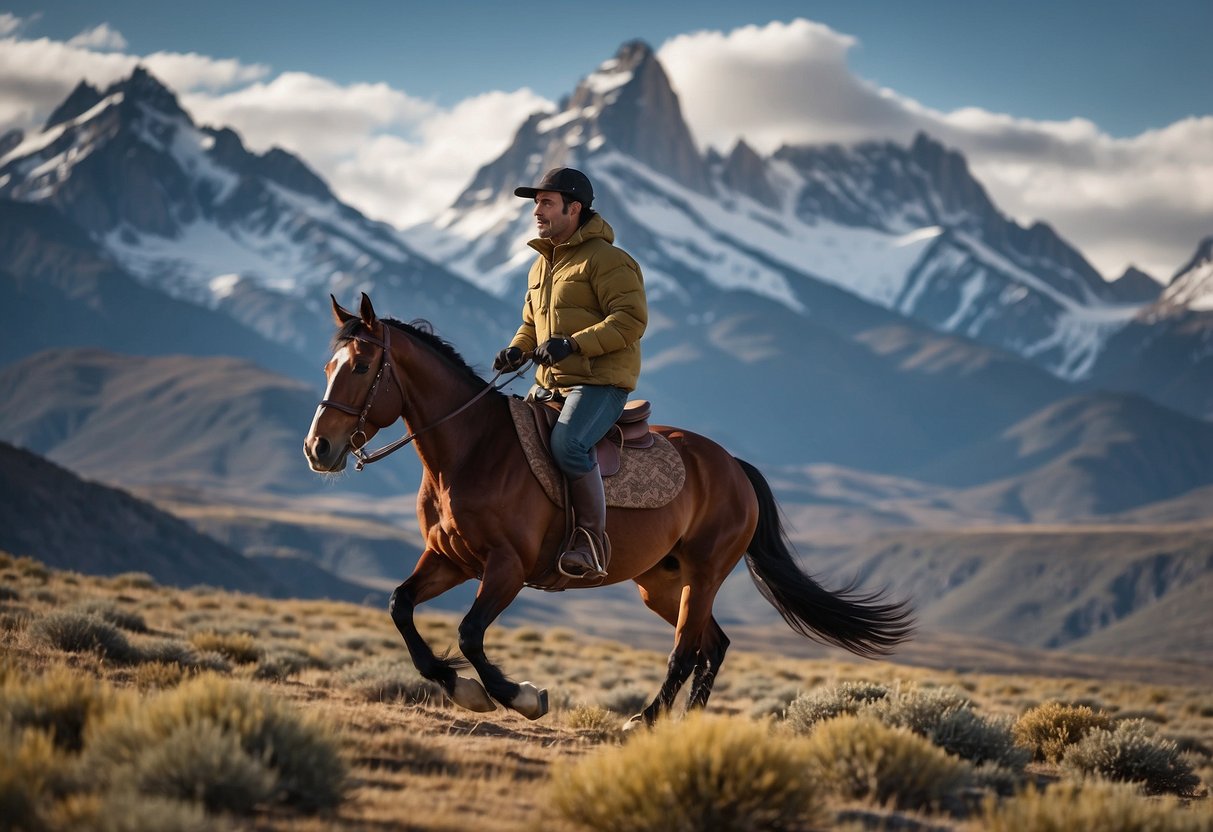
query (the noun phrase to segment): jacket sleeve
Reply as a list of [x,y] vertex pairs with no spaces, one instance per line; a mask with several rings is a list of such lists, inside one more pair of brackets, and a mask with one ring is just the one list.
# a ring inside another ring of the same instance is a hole
[[[533,293],[529,288],[523,303],[522,316],[522,323],[508,346],[518,348],[525,352],[532,351],[538,345],[532,305]],[[533,281],[528,278],[528,285]]]
[[621,257],[613,259],[604,272],[594,275],[592,283],[600,308],[606,313],[605,320],[572,334],[580,353],[590,358],[624,349],[638,341],[646,329],[648,318],[646,297],[640,268],[628,255],[620,253]]

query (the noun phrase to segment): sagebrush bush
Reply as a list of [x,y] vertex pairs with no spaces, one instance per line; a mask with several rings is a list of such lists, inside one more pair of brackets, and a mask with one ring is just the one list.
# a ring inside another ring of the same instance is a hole
[[1030,750],[1037,761],[1059,762],[1070,746],[1080,741],[1092,730],[1111,728],[1113,720],[1107,714],[1096,712],[1084,705],[1069,705],[1057,702],[1048,702],[1030,709],[1020,716],[1012,728],[1013,736],[1018,744]]
[[[159,753],[156,749],[197,724],[210,723],[234,737],[248,756],[263,763],[276,776],[276,799],[307,810],[333,806],[343,798],[347,773],[334,736],[316,721],[301,719],[287,704],[276,699],[268,692],[208,674],[191,679],[174,689],[156,694],[141,702],[129,699],[86,730],[84,760],[88,768],[110,779],[112,786],[138,781],[138,773],[147,755]],[[206,771],[205,761],[193,770]],[[180,766],[194,765],[194,761],[181,761]]]
[[134,663],[140,660],[140,653],[117,627],[96,615],[71,611],[57,611],[38,618],[30,626],[30,632],[35,638],[48,645],[64,651],[76,653],[95,652],[107,659],[120,663]]
[[21,730],[9,725],[0,725],[0,828],[33,831],[51,828],[42,811],[56,792],[64,790],[64,783],[70,765],[63,754],[57,750],[49,734],[36,730]]
[[1011,729],[1011,719],[983,717],[974,710],[971,700],[961,691],[951,688],[924,690],[900,686],[881,699],[873,702],[860,713],[871,714],[888,726],[906,728],[939,746],[949,753],[978,765],[987,762],[1012,770],[1022,769],[1030,755],[1016,745]]
[[596,705],[579,705],[570,709],[564,716],[564,723],[579,732],[582,736],[595,741],[604,741],[617,738],[622,734],[622,729],[618,714]]
[[1173,793],[1188,796],[1200,782],[1189,763],[1181,756],[1175,743],[1155,736],[1149,724],[1139,719],[1117,723],[1112,730],[1095,729],[1067,750],[1062,760],[1063,770],[1077,777],[1097,776],[1105,779],[1141,784],[1150,794]]
[[112,588],[121,589],[142,589],[146,590],[156,588],[158,584],[154,577],[145,572],[128,572],[117,575],[110,579]]
[[142,615],[135,611],[122,609],[112,601],[101,599],[93,599],[73,606],[72,610],[81,613],[95,615],[121,629],[136,633],[145,633],[148,629],[145,620]]
[[351,667],[342,672],[340,679],[341,683],[355,691],[369,701],[401,701],[411,704],[421,704],[429,702],[441,702],[444,695],[439,685],[423,678],[407,659],[380,657]]
[[272,798],[276,785],[276,776],[262,759],[254,756],[243,748],[240,737],[216,723],[205,719],[180,725],[166,737],[142,753],[133,761],[129,781],[139,793],[175,799],[200,802],[211,812],[223,811],[238,814],[250,813],[254,807]]
[[866,682],[843,682],[834,686],[816,689],[800,695],[789,704],[786,714],[786,721],[793,730],[807,734],[819,723],[846,714],[854,715],[871,703],[888,697],[890,690],[886,685]]
[[843,715],[818,724],[808,738],[811,774],[832,791],[846,798],[871,800],[880,804],[891,802],[899,808],[908,809],[938,807],[970,782],[971,768],[967,763],[951,756],[928,740],[906,729],[887,726],[872,716]]
[[967,695],[956,688],[926,689],[899,685],[892,688],[869,683],[845,683],[834,687],[814,691],[793,701],[787,710],[787,723],[799,733],[810,733],[822,721],[841,715],[871,716],[889,727],[904,728],[934,743],[949,753],[977,764],[989,762],[1013,771],[1022,769],[1029,756],[1015,745],[1009,719],[987,718],[977,713]]
[[608,830],[622,832],[708,832],[801,830],[811,828],[823,817],[823,804],[816,784],[805,775],[808,762],[803,741],[770,733],[766,726],[745,719],[694,715],[682,721],[666,720],[650,732],[631,736],[624,745],[604,749],[554,773],[549,793],[551,806],[564,821],[598,832]]
[[262,652],[251,635],[244,633],[220,633],[213,630],[191,634],[190,642],[197,651],[205,653],[211,652],[218,653],[236,664],[251,664],[257,662],[261,657]]
[[229,832],[238,829],[224,818],[217,816],[208,816],[200,804],[150,796],[120,792],[112,792],[106,794],[86,793],[73,795],[49,809],[48,830],[78,830],[82,832]]
[[15,729],[35,728],[46,732],[59,747],[73,751],[81,749],[83,733],[87,724],[111,706],[116,696],[106,683],[59,666],[50,670],[37,677],[26,678],[18,674],[7,675],[0,685],[0,719]]
[[1145,800],[1132,787],[1121,784],[1089,783],[1081,786],[1071,783],[1056,783],[1041,791],[1030,789],[1013,799],[1001,801],[987,799],[980,828],[989,832],[1075,832],[1089,830],[1101,832],[1213,832],[1213,814],[1207,809],[1185,809],[1173,798]]

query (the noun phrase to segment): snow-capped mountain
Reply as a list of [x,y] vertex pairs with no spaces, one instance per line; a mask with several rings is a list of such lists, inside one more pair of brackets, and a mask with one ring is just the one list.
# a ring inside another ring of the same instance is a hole
[[1108,336],[1125,325],[1146,301],[1128,297],[1103,280],[1079,253],[1042,222],[1025,229],[1001,214],[969,171],[963,157],[922,134],[909,147],[874,141],[853,147],[784,147],[766,158],[741,142],[726,156],[698,153],[662,66],[647,45],[633,41],[584,80],[555,113],[537,113],[521,127],[510,149],[479,172],[450,210],[434,222],[409,230],[408,236],[489,292],[511,296],[533,254],[524,246],[532,225],[511,190],[559,163],[583,167],[596,185],[596,202],[624,245],[644,266],[650,290],[661,298],[691,300],[700,286],[751,291],[806,316],[823,313],[815,308],[823,283],[935,328],[1014,352],[1069,380],[1086,377]]
[[1213,235],[1202,239],[1190,260],[1176,272],[1171,281],[1154,302],[1142,308],[1129,324],[1110,339],[1093,370],[1089,382],[1114,389],[1142,392],[1169,406],[1207,420],[1213,420],[1213,239]]
[[428,317],[436,322],[470,316],[493,336],[477,347],[487,352],[507,329],[508,312],[502,304],[412,249],[390,225],[371,221],[336,198],[325,183],[297,158],[277,148],[260,155],[248,151],[234,131],[197,126],[169,90],[141,67],[103,92],[81,82],[36,135],[14,138],[0,160],[0,197],[51,204],[90,234],[128,273],[171,295],[226,312],[267,337],[297,349],[312,350],[327,328],[327,292],[347,299],[359,288],[374,292],[413,317]]
[[1165,305],[1195,311],[1213,311],[1213,234],[1202,240],[1192,258],[1173,276],[1160,301]]

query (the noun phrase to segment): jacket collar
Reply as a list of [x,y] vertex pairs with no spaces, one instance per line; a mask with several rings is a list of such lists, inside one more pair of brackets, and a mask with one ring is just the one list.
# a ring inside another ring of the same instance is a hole
[[550,240],[543,238],[536,238],[529,241],[528,246],[537,251],[550,262],[554,262],[566,252],[592,239],[602,239],[609,243],[613,243],[615,235],[610,225],[599,215],[595,215],[589,222],[577,229],[569,239],[559,245],[554,245]]

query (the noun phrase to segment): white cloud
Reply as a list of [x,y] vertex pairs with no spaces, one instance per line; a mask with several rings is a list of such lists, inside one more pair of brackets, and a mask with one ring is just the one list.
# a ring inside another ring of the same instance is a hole
[[22,26],[22,19],[10,13],[0,13],[0,37],[6,37],[17,31]]
[[[141,63],[179,95],[182,105],[198,123],[235,128],[249,148],[260,153],[276,145],[295,153],[318,171],[338,195],[376,218],[405,226],[434,216],[449,206],[482,164],[506,149],[521,122],[533,112],[553,105],[529,90],[484,93],[447,109],[381,83],[341,84],[303,72],[284,72],[272,78],[269,67],[202,55],[160,52],[140,57],[107,50],[126,48],[120,34],[103,25],[68,41],[14,39],[0,41],[0,133],[11,128],[34,129],[82,79],[102,88],[130,74]],[[0,23],[14,31],[24,23],[10,15],[0,17]]]
[[67,46],[100,51],[120,51],[127,49],[128,43],[121,33],[113,29],[105,22],[93,28],[85,31],[67,41]]
[[943,113],[857,77],[846,65],[847,54],[857,41],[820,24],[799,20],[720,32],[700,32],[674,37],[658,51],[680,98],[690,126],[700,141],[726,151],[739,137],[768,154],[784,143],[850,142],[877,139],[905,142],[920,130],[965,153],[972,169],[1002,210],[1025,224],[1040,219],[1054,226],[1108,277],[1118,276],[1131,261],[1165,281],[1189,256],[1199,240],[1213,231],[1213,117],[1192,118],[1130,138],[1111,138],[1090,121],[1043,122],[994,113],[974,107]]

